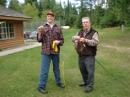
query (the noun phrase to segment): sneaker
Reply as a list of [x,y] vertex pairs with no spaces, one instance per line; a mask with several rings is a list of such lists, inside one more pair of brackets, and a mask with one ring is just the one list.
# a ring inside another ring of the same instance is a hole
[[61,88],[65,88],[65,85],[62,83],[58,83],[57,86]]
[[93,87],[87,86],[89,87],[85,87],[85,92],[89,92],[93,91]]
[[42,88],[38,88],[38,90],[40,93],[47,94],[49,92],[47,90]]
[[88,84],[83,83],[85,84],[79,84],[80,87],[83,87],[87,85]]

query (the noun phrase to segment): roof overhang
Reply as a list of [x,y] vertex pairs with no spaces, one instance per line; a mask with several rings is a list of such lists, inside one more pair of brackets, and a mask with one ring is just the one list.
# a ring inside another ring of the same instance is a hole
[[20,17],[8,16],[0,15],[0,20],[11,20],[24,21],[29,21],[33,18],[29,17]]

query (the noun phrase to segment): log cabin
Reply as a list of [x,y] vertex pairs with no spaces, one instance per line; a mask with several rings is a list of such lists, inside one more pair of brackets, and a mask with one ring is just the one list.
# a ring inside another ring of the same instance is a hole
[[23,32],[24,26],[24,22],[29,21],[33,18],[24,15],[20,13],[10,9],[4,7],[0,5],[0,49],[3,49],[15,47],[19,46],[24,45],[24,32],[23,34],[24,30]]

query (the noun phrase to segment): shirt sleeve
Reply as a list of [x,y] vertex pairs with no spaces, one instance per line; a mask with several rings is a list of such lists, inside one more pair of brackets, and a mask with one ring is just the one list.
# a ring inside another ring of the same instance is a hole
[[[43,37],[45,36],[46,33],[45,28],[43,28],[41,32],[39,32],[39,30],[37,31],[37,40],[38,42],[43,42]],[[44,26],[43,26],[44,27]]]
[[91,40],[87,39],[86,40],[86,41],[89,47],[90,46],[97,46],[99,42],[99,36],[97,32],[95,33],[94,34]]
[[61,28],[60,31],[60,36],[59,38],[60,44],[58,45],[62,46],[64,42],[63,34]]
[[72,42],[75,43],[76,39],[73,37],[78,36],[78,32],[73,36],[72,37]]
[[43,35],[41,33],[37,33],[37,40],[38,42],[42,42],[43,38]]

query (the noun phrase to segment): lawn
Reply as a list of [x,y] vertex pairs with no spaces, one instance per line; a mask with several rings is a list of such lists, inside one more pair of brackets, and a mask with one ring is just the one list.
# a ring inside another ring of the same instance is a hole
[[49,73],[49,77],[47,85],[47,89],[49,93],[45,95],[38,92],[36,88],[37,88],[39,78],[40,64],[41,58],[40,51],[40,47],[31,49],[17,53],[2,57],[0,57],[0,97],[130,97],[130,91],[129,93],[130,87],[130,75],[129,77],[130,71],[130,38],[130,29],[126,29],[125,32],[121,32],[120,28],[107,28],[105,29],[97,29],[100,35],[100,43],[98,47],[98,51],[97,53],[96,60],[95,83],[95,87],[93,92],[89,93],[85,93],[83,88],[79,87],[78,84],[82,82],[81,76],[78,68],[77,55],[74,49],[73,45],[71,41],[71,37],[78,31],[78,29],[74,29],[66,30],[64,32],[65,43],[61,50],[61,65],[63,61],[64,63],[64,70],[62,69],[62,74],[64,72],[65,83],[66,87],[65,89],[61,89],[56,86],[52,69],[52,65]]

